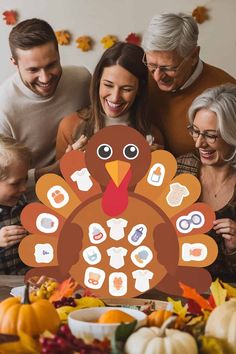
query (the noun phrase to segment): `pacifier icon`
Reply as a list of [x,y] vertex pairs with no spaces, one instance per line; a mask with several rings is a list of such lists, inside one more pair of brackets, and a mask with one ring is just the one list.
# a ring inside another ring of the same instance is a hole
[[184,233],[188,233],[192,231],[193,229],[202,227],[203,226],[205,222],[205,218],[203,214],[201,212],[197,211],[193,211],[187,215],[182,216],[177,219],[176,223],[176,227],[179,232]]

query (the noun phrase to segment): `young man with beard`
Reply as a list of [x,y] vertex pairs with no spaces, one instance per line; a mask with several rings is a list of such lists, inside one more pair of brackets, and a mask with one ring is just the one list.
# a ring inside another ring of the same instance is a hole
[[[39,177],[46,173],[59,171],[58,162],[55,164],[55,144],[58,126],[61,119],[66,115],[89,105],[89,96],[90,74],[86,68],[74,66],[61,67],[57,40],[54,32],[51,26],[45,21],[34,18],[23,21],[14,27],[10,33],[9,38],[9,43],[12,56],[11,60],[17,71],[14,75],[7,79],[0,87],[0,134],[7,136],[11,136],[29,148],[32,152],[33,169],[29,170],[28,191],[33,192],[35,183]],[[34,198],[31,194],[29,199]]]
[[149,108],[151,117],[155,117],[153,122],[160,130],[164,137],[165,143],[165,148],[177,156],[190,152],[194,150],[194,145],[192,140],[187,131],[188,120],[187,115],[188,109],[194,99],[206,89],[218,85],[229,82],[236,83],[235,79],[221,69],[212,66],[202,61],[199,57],[200,48],[197,43],[198,39],[198,26],[192,16],[181,14],[166,13],[153,17],[144,35],[142,44],[145,54],[143,61],[148,68],[150,73],[149,88]]

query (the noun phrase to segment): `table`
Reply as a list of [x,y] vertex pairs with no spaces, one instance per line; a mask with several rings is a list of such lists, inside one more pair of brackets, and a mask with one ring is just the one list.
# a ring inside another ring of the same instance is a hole
[[1,302],[4,298],[5,299],[10,296],[10,292],[13,287],[22,286],[24,283],[24,278],[23,276],[5,275],[0,275],[0,300]]
[[[13,287],[21,286],[24,285],[24,278],[23,276],[13,275],[0,275],[0,301],[10,296],[10,292]],[[139,296],[141,298],[149,299],[166,301],[166,300],[168,296],[167,294],[154,289],[153,289]],[[174,298],[176,297],[172,296],[170,297]]]

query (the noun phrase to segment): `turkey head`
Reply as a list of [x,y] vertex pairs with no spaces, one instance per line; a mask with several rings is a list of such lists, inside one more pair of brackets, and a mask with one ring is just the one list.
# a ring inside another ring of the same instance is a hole
[[104,191],[102,199],[102,207],[104,212],[110,216],[116,216],[122,213],[126,208],[128,204],[128,191],[137,184],[146,173],[150,165],[151,157],[150,147],[144,137],[134,129],[129,127],[116,125],[117,126],[111,126],[101,130],[91,138],[86,149],[85,158],[86,164],[91,174],[100,184]]

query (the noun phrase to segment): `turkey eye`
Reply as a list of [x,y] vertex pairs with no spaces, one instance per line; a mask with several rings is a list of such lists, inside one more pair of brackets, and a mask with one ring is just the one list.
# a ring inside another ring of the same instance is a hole
[[123,150],[123,154],[126,158],[130,160],[134,159],[138,156],[139,152],[139,150],[137,146],[133,144],[129,144],[125,146]]
[[113,151],[110,145],[106,144],[101,144],[97,149],[97,153],[98,157],[99,157],[104,160],[105,160],[111,157],[113,152]]

